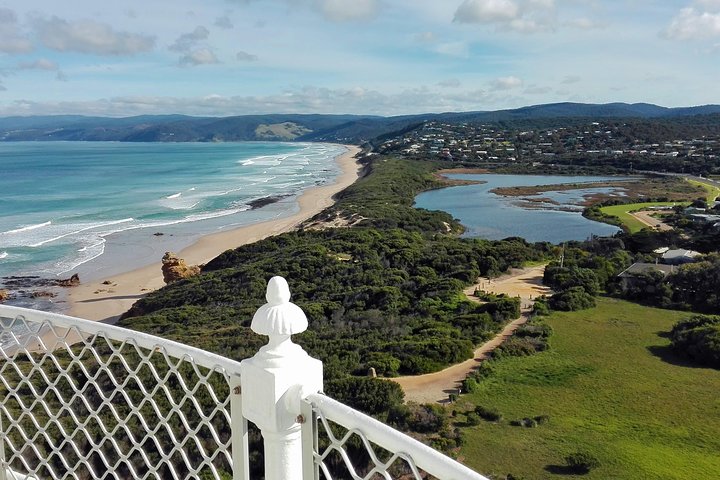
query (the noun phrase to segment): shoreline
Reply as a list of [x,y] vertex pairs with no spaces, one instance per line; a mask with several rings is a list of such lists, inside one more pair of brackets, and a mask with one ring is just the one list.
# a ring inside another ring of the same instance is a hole
[[[189,246],[175,253],[184,260],[189,265],[205,264],[227,250],[255,242],[268,237],[294,230],[301,223],[335,203],[332,197],[357,181],[360,173],[360,166],[355,157],[362,149],[353,145],[343,145],[349,150],[333,160],[341,167],[341,172],[332,184],[311,187],[302,192],[297,198],[300,209],[294,214],[203,236]],[[81,284],[69,290],[66,295],[68,315],[85,319],[113,323],[139,299],[147,294],[164,286],[160,257],[152,263],[136,269]]]

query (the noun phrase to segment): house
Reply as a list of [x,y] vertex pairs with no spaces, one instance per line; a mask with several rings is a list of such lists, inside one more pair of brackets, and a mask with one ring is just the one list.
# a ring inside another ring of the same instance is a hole
[[659,272],[666,276],[675,270],[675,266],[671,265],[650,263],[636,262],[618,275],[620,279],[623,291],[625,291],[632,287],[639,275],[655,271]]
[[673,249],[667,251],[663,253],[661,258],[664,263],[670,265],[678,265],[695,262],[697,257],[702,253],[694,251],[682,249]]

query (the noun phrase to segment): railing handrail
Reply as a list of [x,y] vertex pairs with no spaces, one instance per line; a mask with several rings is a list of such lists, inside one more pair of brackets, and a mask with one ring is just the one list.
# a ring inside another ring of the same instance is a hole
[[54,327],[70,329],[77,327],[83,334],[102,335],[109,339],[124,342],[131,342],[140,347],[150,350],[161,348],[170,356],[180,359],[185,358],[190,358],[198,365],[212,370],[218,367],[223,368],[228,375],[239,375],[240,369],[240,362],[191,346],[145,333],[96,321],[87,320],[56,313],[45,312],[14,306],[0,305],[0,318],[14,318],[21,315],[30,321],[40,323],[46,320]]
[[445,455],[401,432],[396,430],[369,416],[351,408],[323,394],[312,393],[304,400],[321,413],[325,418],[350,430],[360,431],[366,439],[391,452],[402,452],[412,459],[415,465],[433,476],[447,480],[488,480],[487,478]]

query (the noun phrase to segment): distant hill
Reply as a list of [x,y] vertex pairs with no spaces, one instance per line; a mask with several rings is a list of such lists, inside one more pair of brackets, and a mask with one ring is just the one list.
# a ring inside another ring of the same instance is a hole
[[149,142],[192,142],[267,140],[300,141],[322,141],[360,143],[411,129],[428,120],[443,121],[450,123],[528,123],[558,119],[627,118],[650,119],[669,119],[702,115],[720,114],[720,105],[709,105],[693,107],[670,108],[644,103],[628,104],[624,103],[588,104],[566,102],[531,106],[506,110],[412,115],[389,117],[354,115],[297,114],[249,115],[226,117],[196,117],[181,115],[147,115],[121,118],[91,117],[71,115],[63,116],[0,117],[0,141],[51,141],[55,140]]

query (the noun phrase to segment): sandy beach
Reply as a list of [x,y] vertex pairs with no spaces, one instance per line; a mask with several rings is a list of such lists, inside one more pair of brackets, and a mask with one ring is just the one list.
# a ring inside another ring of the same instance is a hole
[[[267,237],[293,230],[301,223],[333,204],[333,196],[356,181],[361,169],[354,156],[361,150],[357,146],[346,145],[349,151],[336,159],[342,171],[333,184],[324,185],[307,189],[297,198],[300,208],[298,213],[285,217],[246,226],[205,236],[190,246],[176,253],[190,265],[206,263],[225,251],[246,244],[252,243]],[[92,320],[112,322],[131,307],[133,303],[148,293],[164,286],[161,270],[161,259],[157,258],[155,263],[124,273],[82,284],[71,289],[68,295],[69,315]]]

